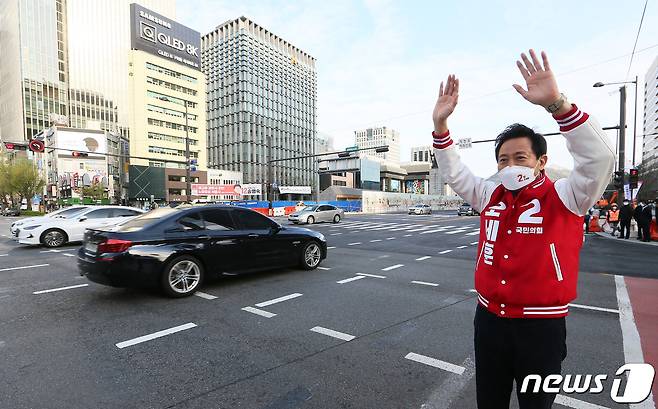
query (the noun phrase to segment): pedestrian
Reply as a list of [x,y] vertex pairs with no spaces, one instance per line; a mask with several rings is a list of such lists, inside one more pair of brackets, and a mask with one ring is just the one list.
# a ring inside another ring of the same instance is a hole
[[625,199],[622,204],[619,215],[620,219],[620,230],[619,239],[629,239],[630,234],[630,230],[632,215],[632,210],[629,199]]
[[612,229],[611,235],[614,237],[619,225],[619,212],[620,212],[617,204],[613,203],[610,208],[608,212],[608,222]]
[[651,242],[650,227],[653,216],[653,204],[650,199],[647,204],[642,208],[642,241],[647,242]]
[[593,212],[593,208],[590,208],[587,212],[584,217],[585,227],[585,232],[586,234],[590,233],[589,228],[590,230],[590,222]]
[[637,227],[637,238],[638,240],[642,240],[642,230],[641,228],[643,216],[642,215],[642,209],[644,204],[641,200],[635,207],[633,211],[633,219],[635,220]]
[[514,88],[528,101],[551,112],[566,140],[568,149],[578,164],[568,177],[552,182],[543,171],[548,160],[546,139],[541,135],[521,124],[510,125],[496,139],[494,152],[499,172],[490,179],[475,177],[462,161],[448,129],[447,120],[457,105],[459,93],[459,80],[452,74],[440,87],[438,100],[433,111],[434,131],[434,153],[443,178],[454,191],[481,213],[478,253],[475,269],[475,283],[478,299],[474,322],[474,334],[477,404],[478,408],[508,408],[514,380],[517,386],[517,396],[520,409],[551,408],[556,394],[543,391],[520,391],[524,378],[530,374],[544,377],[560,374],[562,362],[566,356],[566,318],[569,304],[576,296],[579,252],[582,245],[583,217],[604,191],[613,169],[614,151],[606,134],[595,120],[568,101],[560,92],[545,53],[541,53],[542,62],[531,49],[530,58],[523,53],[517,65],[526,83],[527,90],[515,84]]

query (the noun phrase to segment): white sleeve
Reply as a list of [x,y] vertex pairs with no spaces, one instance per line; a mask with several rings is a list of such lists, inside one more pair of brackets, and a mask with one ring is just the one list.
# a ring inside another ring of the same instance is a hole
[[454,191],[467,202],[471,204],[473,208],[479,212],[486,206],[494,190],[498,184],[494,182],[475,176],[461,160],[456,147],[448,133],[434,137],[434,152],[440,172],[444,181],[449,184]]
[[569,210],[578,215],[584,215],[596,202],[600,198],[609,182],[614,167],[615,155],[609,139],[596,120],[580,110],[574,105],[570,112],[562,116],[556,116],[555,118],[560,126],[560,130],[566,139],[567,147],[574,160],[574,167],[568,178],[557,180],[554,185],[560,199]]

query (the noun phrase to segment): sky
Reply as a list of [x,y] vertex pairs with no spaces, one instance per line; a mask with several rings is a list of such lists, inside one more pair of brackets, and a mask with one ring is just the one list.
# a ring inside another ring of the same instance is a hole
[[[658,54],[658,0],[649,0],[632,64],[630,60],[645,0],[611,1],[519,1],[515,0],[445,1],[334,0],[330,1],[220,0],[177,0],[176,20],[205,34],[225,21],[244,15],[315,57],[318,76],[317,131],[333,136],[335,147],[341,149],[354,144],[354,131],[373,126],[387,126],[399,131],[401,139],[401,161],[409,161],[411,147],[431,144],[432,114],[440,82],[454,72],[460,79],[460,101],[448,124],[454,139],[469,137],[474,141],[493,138],[511,123],[520,122],[544,133],[557,132],[557,126],[548,113],[524,100],[512,87],[513,82],[525,85],[515,65],[520,53],[530,48],[546,51],[561,90],[569,99],[598,120],[602,126],[616,126],[619,121],[619,86],[593,88],[592,83],[627,81],[639,76],[638,135],[642,134],[644,76]],[[477,174],[488,176],[496,171],[492,143],[481,143],[460,151],[463,161]],[[571,169],[573,164],[562,136],[547,136],[549,164]],[[631,165],[634,84],[628,90],[626,168]],[[638,136],[636,162],[640,162],[642,139]],[[611,140],[615,140],[617,131],[609,131]]]

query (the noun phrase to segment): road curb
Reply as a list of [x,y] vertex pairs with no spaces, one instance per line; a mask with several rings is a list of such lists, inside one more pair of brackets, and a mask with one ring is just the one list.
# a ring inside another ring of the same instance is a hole
[[[646,245],[658,247],[658,242],[646,242],[640,241],[634,238],[630,238],[628,239],[622,239],[627,243],[631,243],[641,245]],[[600,232],[593,232],[597,235],[604,238],[608,239],[617,240],[618,242],[619,238],[616,236],[612,236],[608,233]]]

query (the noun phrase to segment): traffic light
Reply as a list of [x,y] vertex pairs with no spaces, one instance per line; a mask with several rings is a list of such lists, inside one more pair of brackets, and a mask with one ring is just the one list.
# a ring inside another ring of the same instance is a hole
[[27,145],[8,142],[4,142],[4,145],[6,149],[12,151],[27,150]]
[[88,153],[82,152],[74,151],[70,154],[74,157],[88,157]]
[[630,189],[636,189],[638,186],[638,178],[639,174],[638,169],[634,168],[631,168],[629,172],[629,179]]
[[190,171],[196,171],[197,169],[197,167],[196,167],[198,163],[197,159],[190,159],[189,162]]
[[614,176],[614,184],[615,188],[619,188],[623,187],[624,177],[624,172],[622,171],[615,171]]

